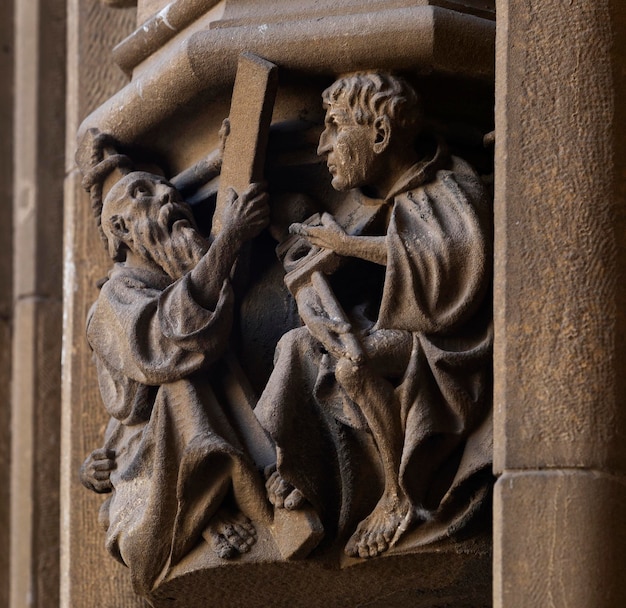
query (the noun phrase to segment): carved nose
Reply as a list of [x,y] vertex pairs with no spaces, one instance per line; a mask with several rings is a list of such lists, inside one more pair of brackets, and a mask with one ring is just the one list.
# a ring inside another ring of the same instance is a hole
[[317,150],[318,157],[327,154],[331,151],[332,147],[330,144],[330,139],[326,128],[321,134]]
[[165,205],[171,202],[171,196],[170,192],[168,188],[158,188],[155,194],[159,201],[161,205]]

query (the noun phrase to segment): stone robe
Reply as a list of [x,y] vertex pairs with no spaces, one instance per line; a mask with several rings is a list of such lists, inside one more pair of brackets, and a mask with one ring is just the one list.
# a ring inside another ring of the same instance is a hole
[[383,490],[380,463],[359,404],[372,399],[401,419],[404,436],[401,448],[400,483],[425,522],[413,533],[415,545],[445,537],[464,525],[485,499],[490,488],[492,339],[490,293],[492,266],[492,214],[484,187],[470,165],[439,150],[433,158],[413,166],[398,182],[380,208],[381,223],[373,235],[386,235],[387,263],[385,267],[350,258],[329,279],[368,357],[367,364],[339,376],[337,362],[303,326],[284,335],[276,351],[274,370],[255,412],[278,446],[278,472],[307,498],[324,517],[326,526],[350,534],[357,522],[369,513]]
[[174,283],[166,274],[116,264],[90,312],[87,325],[87,337],[94,352],[102,398],[111,418],[106,433],[105,448],[115,450],[116,469],[111,473],[112,495],[103,506],[101,517],[107,529],[107,549],[119,560],[130,568],[135,590],[145,596],[157,579],[201,541],[201,536],[211,517],[227,500],[253,519],[263,518],[264,493],[258,473],[243,449],[225,403],[217,398],[214,389],[216,379],[211,367],[225,351],[233,318],[233,299],[231,287],[225,282],[214,310],[206,310],[192,298],[187,275]]

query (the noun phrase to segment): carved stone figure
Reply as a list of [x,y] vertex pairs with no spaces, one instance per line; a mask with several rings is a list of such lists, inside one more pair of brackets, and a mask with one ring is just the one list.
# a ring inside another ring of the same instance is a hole
[[492,247],[491,213],[487,195],[475,171],[464,161],[447,153],[445,145],[427,136],[418,98],[406,81],[386,74],[362,73],[340,79],[323,93],[326,121],[317,152],[326,157],[334,189],[360,196],[360,208],[343,227],[328,212],[291,227],[294,236],[280,247],[287,272],[285,280],[295,297],[304,326],[288,332],[278,344],[273,372],[254,411],[277,445],[277,464],[266,484],[269,499],[277,510],[311,507],[321,515],[329,535],[347,536],[346,554],[357,557],[372,557],[387,551],[416,523],[415,543],[425,542],[434,521],[444,537],[462,526],[488,492],[490,460],[491,334],[490,291]]
[[[327,116],[317,151],[326,161],[335,191],[334,216],[326,211],[285,227],[317,207],[313,193],[275,195],[271,234],[282,240],[277,249],[302,325],[286,332],[277,344],[274,367],[258,398],[237,359],[243,316],[254,314],[244,280],[233,293],[231,282],[241,249],[269,224],[268,196],[257,183],[238,195],[222,180],[211,236],[203,237],[176,187],[159,175],[137,170],[108,136],[90,132],[79,159],[102,233],[114,264],[88,317],[87,333],[97,367],[101,395],[110,418],[103,447],[93,451],[80,471],[83,483],[93,491],[111,494],[101,510],[109,552],[130,568],[136,592],[149,599],[172,574],[201,555],[208,565],[249,552],[251,562],[307,557],[335,560],[342,547],[350,558],[372,558],[402,542],[404,551],[451,536],[465,527],[480,510],[491,488],[491,211],[488,197],[476,172],[427,131],[418,96],[404,79],[382,73],[359,73],[339,79],[322,94]],[[221,130],[222,149],[171,179],[186,193],[218,175],[229,122]],[[271,245],[268,234],[255,245]]]
[[[222,215],[222,230],[210,242],[198,232],[191,210],[169,182],[154,174],[130,170],[127,156],[95,154],[96,164],[84,181],[95,196],[96,212],[112,258],[116,263],[103,285],[87,321],[87,336],[94,353],[103,403],[111,417],[103,448],[92,453],[82,468],[83,483],[98,492],[112,492],[100,514],[107,531],[107,549],[130,569],[136,592],[146,596],[161,573],[181,560],[192,548],[205,539],[221,557],[232,557],[249,550],[257,538],[253,521],[267,521],[262,481],[243,443],[231,410],[219,391],[219,373],[213,369],[227,349],[233,316],[233,292],[228,278],[241,246],[261,231],[268,223],[267,195],[255,184],[238,196],[232,189]],[[101,206],[97,203],[106,180],[114,181]]]

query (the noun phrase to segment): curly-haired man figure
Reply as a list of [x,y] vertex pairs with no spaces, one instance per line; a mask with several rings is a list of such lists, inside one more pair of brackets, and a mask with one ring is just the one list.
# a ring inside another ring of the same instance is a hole
[[[277,444],[277,467],[267,481],[268,496],[276,508],[297,509],[309,504],[321,514],[325,525],[349,536],[345,550],[350,556],[373,557],[389,549],[409,527],[421,522],[420,530],[440,521],[440,529],[450,530],[470,511],[466,497],[488,485],[489,434],[476,431],[489,426],[492,335],[488,297],[491,273],[491,214],[486,193],[475,171],[464,161],[448,154],[443,145],[422,134],[424,122],[417,94],[404,80],[387,74],[361,73],[338,80],[322,94],[327,114],[317,153],[325,157],[335,190],[359,189],[362,212],[371,215],[361,233],[348,232],[327,212],[316,221],[292,225],[291,231],[312,246],[312,255],[328,249],[341,258],[338,269],[325,278],[337,306],[328,307],[328,299],[312,281],[293,290],[304,326],[287,333],[278,345],[273,372],[255,412]],[[301,265],[309,263],[312,256],[303,256]]]

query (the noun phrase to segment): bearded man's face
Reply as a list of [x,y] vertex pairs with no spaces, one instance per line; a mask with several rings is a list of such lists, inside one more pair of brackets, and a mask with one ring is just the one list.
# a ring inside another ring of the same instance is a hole
[[177,279],[193,268],[208,249],[207,241],[199,234],[190,207],[182,201],[177,190],[163,178],[149,173],[141,172],[133,172],[115,184],[105,199],[102,212],[102,223],[103,229],[110,243],[115,243],[115,252],[119,251],[121,244],[149,264],[155,264],[164,271],[173,279]]

